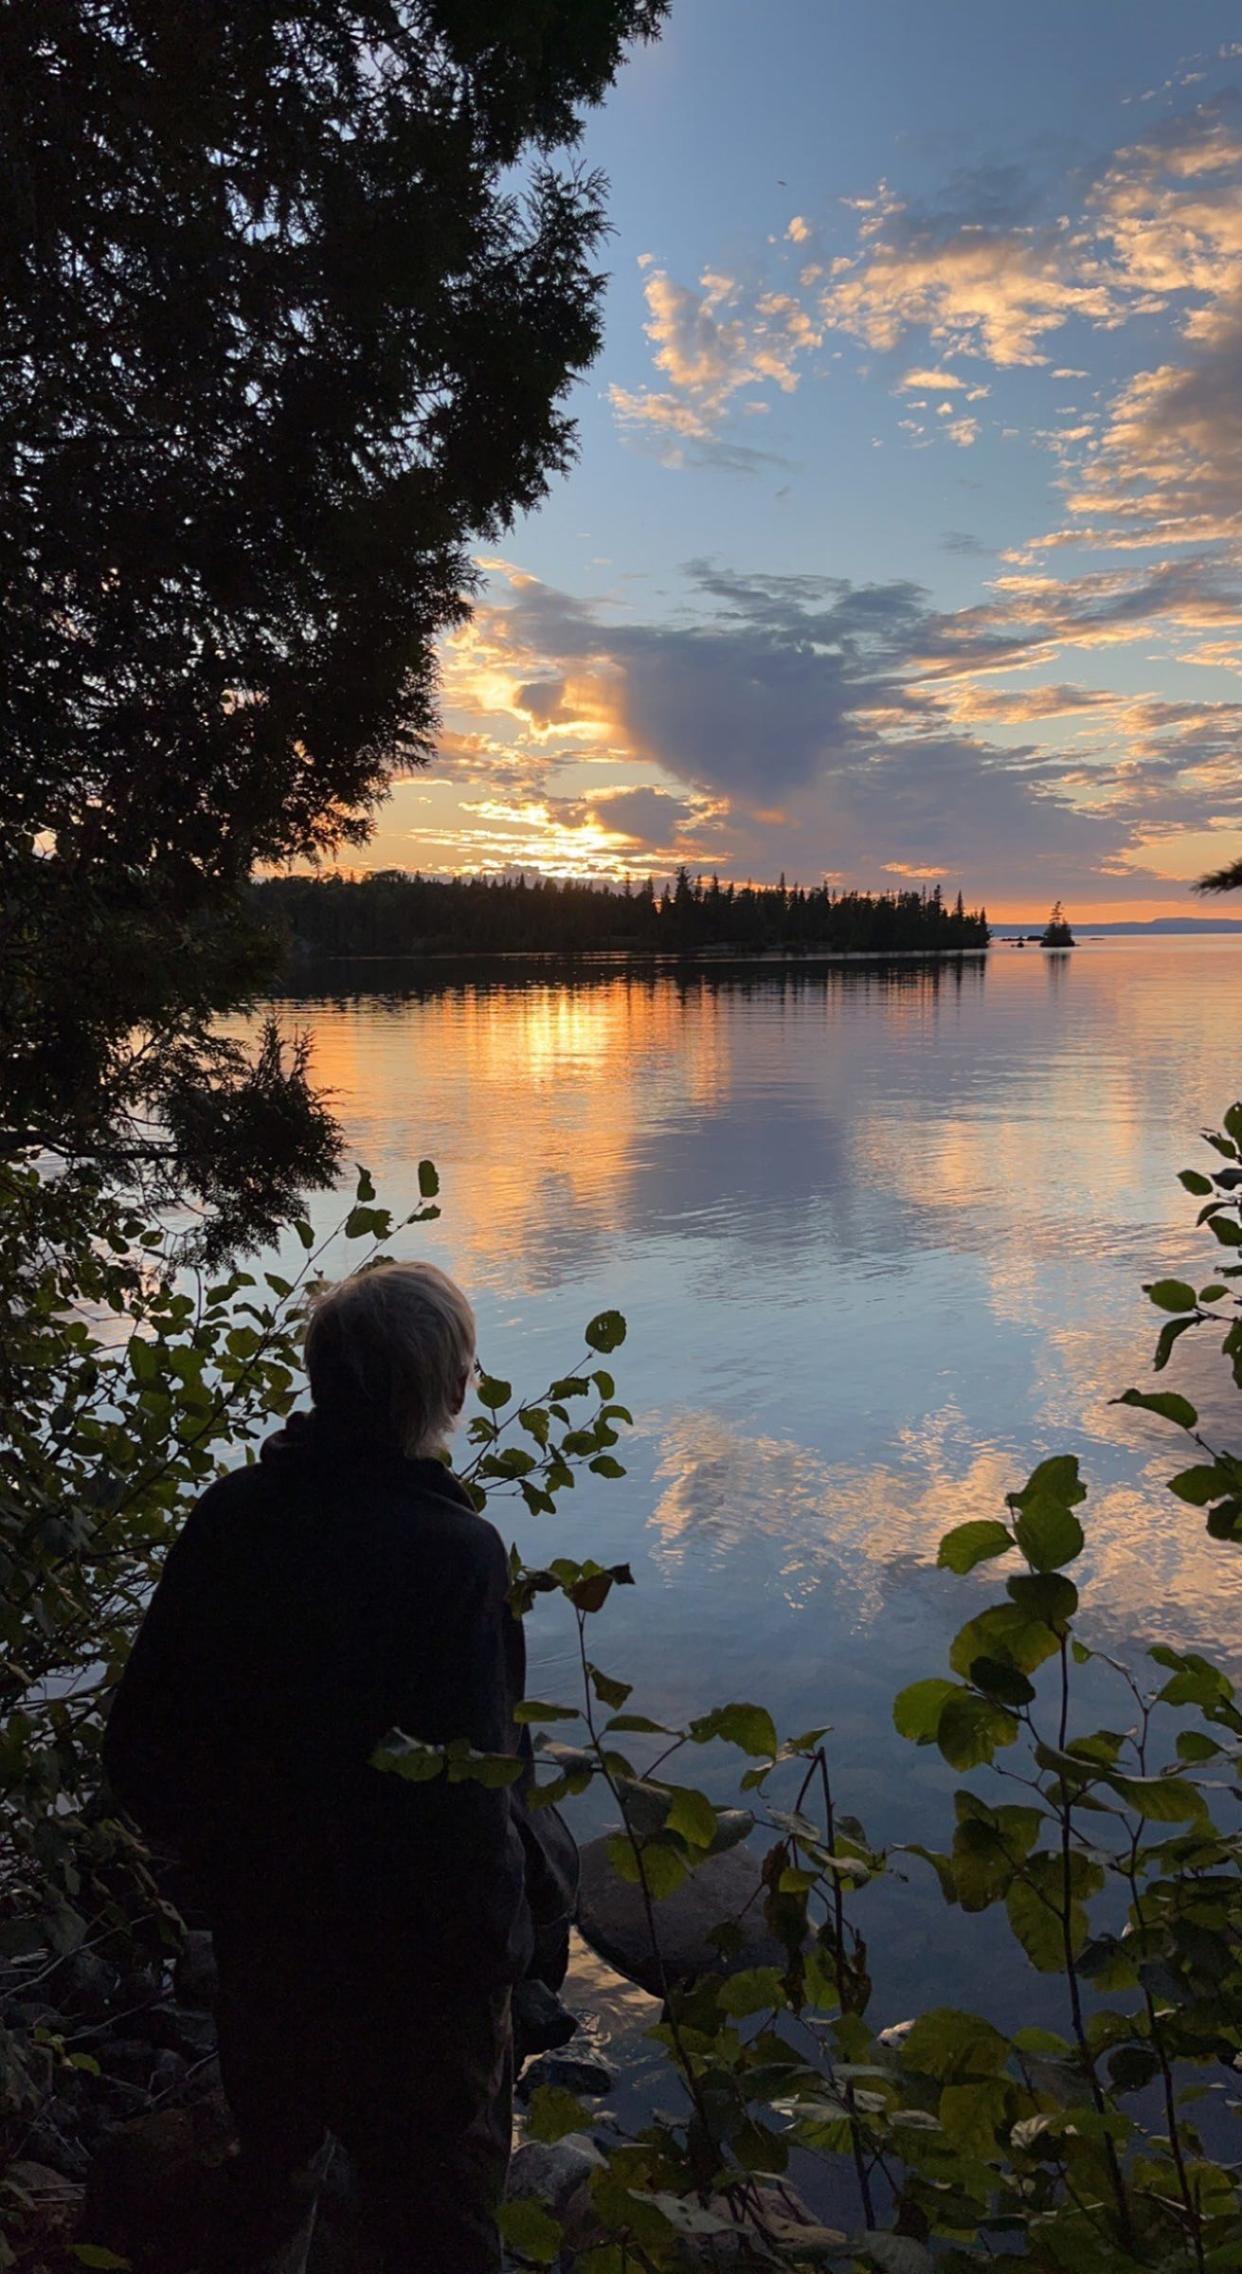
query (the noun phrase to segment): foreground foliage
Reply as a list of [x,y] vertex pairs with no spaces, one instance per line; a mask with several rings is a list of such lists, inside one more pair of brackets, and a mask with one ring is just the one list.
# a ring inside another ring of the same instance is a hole
[[[600,1670],[588,1625],[628,1573],[562,1563],[514,1572],[515,1607],[555,1590],[575,1621],[582,1682],[577,1698],[528,1704],[530,1722],[566,1724],[573,1741],[545,1745],[543,1798],[560,1801],[602,1779],[617,1809],[613,1867],[642,1888],[657,1946],[660,1901],[740,1831],[737,1812],[709,1798],[690,1765],[709,1746],[742,1754],[741,1795],[763,1840],[763,1913],[785,1960],[668,1990],[657,2036],[681,2077],[685,2106],[613,2152],[591,2189],[599,2242],[576,2262],[594,2274],[677,2265],[685,2246],[745,2248],[754,2264],[880,2268],[882,2274],[962,2274],[1000,2254],[1066,2274],[1242,2268],[1235,2088],[1242,2061],[1242,1850],[1235,1784],[1242,1747],[1242,1707],[1229,1676],[1201,1655],[1156,1645],[1136,1673],[1091,1648],[1072,1571],[1084,1553],[1086,1489],[1074,1457],[1045,1460],[995,1517],[966,1521],[944,1536],[937,1560],[953,1576],[996,1564],[1003,1592],[973,1609],[951,1647],[948,1668],[906,1688],[894,1703],[896,1729],[964,1775],[948,1847],[878,1851],[848,1808],[827,1727],[782,1738],[763,1706],[733,1701],[672,1729],[637,1711],[628,1684]],[[867,1885],[915,1860],[935,1874],[943,1899],[964,1917],[1002,1908],[1023,1961],[1064,1984],[1062,2024],[1005,2031],[986,2015],[943,2006],[879,2030],[869,2019],[873,1973],[884,1973],[862,1930]],[[1218,1540],[1242,1539],[1242,1462],[1205,1441],[1192,1403],[1175,1391],[1128,1389],[1122,1399],[1188,1432],[1198,1455],[1169,1485]],[[1241,1258],[1202,1286],[1159,1280],[1146,1291],[1165,1318],[1155,1353],[1160,1370],[1183,1332],[1216,1323],[1236,1383],[1242,1384]],[[771,2185],[807,2156],[852,2169],[857,2218],[850,2231],[800,2226]],[[1182,1173],[1219,1247],[1242,1249],[1237,1173]],[[516,2204],[509,2231],[532,2261],[552,2263],[562,2238],[538,2206]],[[551,2139],[589,2123],[587,2112],[561,2093],[535,2097],[534,2128]],[[1089,1666],[1113,1686],[1107,1726],[1081,1716],[1075,1682]],[[1242,1105],[1207,1140],[1231,1164],[1242,1162]],[[411,1774],[410,1747],[396,1745],[391,1766]],[[722,1921],[717,1940],[727,1956],[737,1922]]]
[[[778,1961],[686,1985],[671,1982],[655,2034],[681,2087],[680,2104],[616,2146],[590,2185],[589,2230],[572,2262],[592,2274],[712,2262],[954,2274],[1010,2254],[1049,2274],[1219,2274],[1242,2265],[1234,2096],[1242,2052],[1242,1880],[1236,1791],[1242,1708],[1229,1675],[1199,1654],[1157,1646],[1134,1672],[1094,1650],[1072,1573],[1086,1550],[1086,1488],[1072,1457],[1047,1459],[995,1515],[958,1524],[939,1548],[945,1579],[972,1594],[947,1664],[901,1692],[893,1709],[900,1734],[939,1753],[963,1778],[945,1847],[878,1848],[852,1813],[828,1727],[782,1735],[763,1704],[729,1700],[674,1728],[645,1712],[592,1633],[630,1569],[567,1557],[512,1567],[515,1610],[554,1596],[575,1632],[580,1681],[573,1696],[528,1701],[523,1717],[540,1732],[539,1799],[564,1802],[602,1781],[615,1814],[614,1868],[641,1888],[657,1949],[661,1902],[720,1849],[752,1836]],[[180,1924],[131,1834],[97,1806],[97,1747],[106,1698],[182,1503],[223,1461],[243,1456],[297,1392],[297,1309],[324,1253],[300,1225],[301,1270],[197,1282],[166,1262],[166,1236],[120,1209],[88,1178],[46,1183],[27,1170],[0,1186],[0,1283],[16,1290],[0,1335],[2,1386],[16,1426],[0,1465],[0,1551],[5,1557],[0,1814],[7,1860],[0,1888],[0,1989],[53,1983],[82,1950],[149,1953],[174,1946]],[[884,2000],[884,1953],[865,1932],[868,1887],[928,1872],[962,1919],[1003,1911],[1021,1963],[1063,1985],[1060,2024],[1007,2031],[990,2014],[943,2006],[882,2027],[870,2015]],[[626,1325],[609,1311],[589,1324],[584,1357],[534,1400],[485,1375],[466,1476],[480,1505],[510,1493],[546,1515],[582,1466],[614,1478],[627,1414],[610,1369]],[[1190,1330],[1218,1331],[1235,1383],[1241,1383],[1242,1105],[1208,1139],[1222,1166],[1182,1173],[1223,1261],[1209,1281],[1154,1280],[1160,1372]],[[1156,1386],[1121,1398],[1192,1439],[1194,1458],[1170,1477],[1171,1490],[1223,1544],[1242,1536],[1242,1469],[1181,1393]],[[0,2040],[6,2135],[18,2149],[42,2102],[90,2053],[35,2026]],[[394,1733],[378,1759],[393,1774],[508,1781],[516,1764]],[[518,2200],[505,2213],[511,2242],[531,2264],[553,2264],[563,2235],[544,2206]],[[369,1256],[398,1230],[362,1171],[342,1236]],[[591,2124],[571,2092],[544,2089],[533,2098],[529,2128],[549,2141]],[[792,2167],[803,2190],[822,2162],[825,2200],[854,2202],[840,2227],[807,2225],[782,2187]],[[740,1761],[740,1810],[708,1796],[729,1754]],[[436,1171],[424,1162],[413,1224],[435,1213]],[[1103,1725],[1081,1705],[1082,1684],[1113,1696]],[[721,1954],[737,1947],[738,1921],[720,1921]]]

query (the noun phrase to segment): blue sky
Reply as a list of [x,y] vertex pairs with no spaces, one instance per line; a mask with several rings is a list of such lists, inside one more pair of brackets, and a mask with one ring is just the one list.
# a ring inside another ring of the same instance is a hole
[[1039,913],[1058,895],[1084,915],[1168,913],[1188,905],[1188,880],[1242,847],[1242,13],[1234,0],[1044,0],[1037,10],[979,0],[675,0],[664,40],[635,54],[582,148],[612,179],[605,350],[578,391],[580,462],[492,560],[473,624],[445,649],[443,746],[428,775],[395,788],[367,861],[437,869],[524,865],[577,874],[665,873],[675,865],[883,886],[933,876],[1002,913]]

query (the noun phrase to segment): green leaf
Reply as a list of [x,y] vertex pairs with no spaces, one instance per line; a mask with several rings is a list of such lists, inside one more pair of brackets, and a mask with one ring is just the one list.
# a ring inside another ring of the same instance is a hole
[[1133,1778],[1106,1771],[1108,1784],[1121,1798],[1151,1821],[1169,1823],[1192,1821],[1207,1815],[1206,1804],[1200,1789],[1175,1775]]
[[606,1478],[613,1479],[624,1477],[627,1473],[623,1465],[612,1456],[607,1454],[601,1454],[590,1460],[588,1466],[592,1472]]
[[391,1229],[391,1216],[387,1209],[354,1205],[346,1219],[343,1229],[345,1238],[351,1240],[367,1236],[383,1239]]
[[941,1714],[948,1697],[964,1695],[961,1686],[942,1678],[928,1678],[908,1686],[897,1695],[892,1709],[894,1725],[901,1736],[916,1743],[926,1745],[936,1741]]
[[1007,1662],[986,1657],[974,1660],[970,1670],[971,1683],[990,1697],[1012,1707],[1020,1707],[1030,1704],[1036,1696],[1036,1691],[1028,1678]]
[[1157,1372],[1164,1370],[1168,1362],[1177,1339],[1196,1323],[1194,1317],[1180,1317],[1169,1321],[1162,1329],[1158,1337],[1152,1369]]
[[544,2084],[536,2089],[528,2104],[525,2127],[528,2136],[543,2143],[552,2144],[569,2134],[589,2128],[590,2118],[583,2104],[567,2088]]
[[1155,1306],[1165,1311],[1173,1313],[1183,1313],[1192,1311],[1196,1308],[1197,1300],[1194,1288],[1186,1282],[1174,1279],[1165,1279],[1152,1283],[1146,1283],[1144,1289]]
[[536,1700],[523,1700],[514,1707],[513,1720],[520,1725],[574,1721],[582,1718],[578,1709],[564,1705]]
[[309,1250],[313,1247],[315,1235],[311,1225],[305,1221],[300,1219],[295,1221],[294,1229],[304,1249]]
[[585,1331],[585,1339],[589,1347],[603,1355],[607,1355],[622,1344],[626,1337],[626,1322],[621,1313],[615,1310],[610,1310],[597,1315],[588,1325]]
[[905,2038],[902,2048],[903,2064],[913,2072],[944,2081],[1000,2076],[1009,2058],[1009,2044],[992,2024],[978,2016],[953,2008],[933,2008],[917,2019]]
[[938,2105],[939,2120],[946,2137],[961,2154],[986,2159],[995,2152],[995,2134],[1006,2114],[1007,2088],[1002,2078],[991,2077],[946,2084],[941,2092]]
[[588,1663],[587,1669],[595,1696],[602,1703],[610,1708],[622,1708],[631,1694],[632,1686],[606,1675],[596,1665]]
[[1056,2033],[1039,2026],[1029,2026],[1016,2031],[1013,2040],[1014,2050],[1033,2057],[1053,2059],[1066,2059],[1073,2057],[1074,2049],[1066,2039]]
[[[950,1665],[955,1673],[968,1680],[975,1660],[984,1657],[1006,1660],[1024,1674],[1031,1674],[1058,1649],[1058,1637],[1043,1617],[1034,1615],[1025,1602],[1016,1598],[993,1606],[965,1624],[950,1646]],[[1009,1582],[1011,1596],[1017,1582]]]
[[1210,1195],[1214,1189],[1210,1178],[1201,1172],[1194,1170],[1184,1170],[1179,1173],[1179,1181],[1188,1192],[1201,1196]]
[[78,2243],[70,2246],[70,2255],[81,2265],[88,2268],[102,2270],[129,2270],[133,2262],[127,2257],[121,2256],[103,2246],[89,2243]]
[[639,1883],[644,1877],[654,1900],[661,1900],[677,1891],[689,1874],[684,1851],[677,1844],[660,1834],[640,1840],[641,1870],[635,1857],[633,1843],[627,1834],[614,1834],[608,1841],[609,1858],[618,1875],[632,1883]]
[[1143,1393],[1133,1387],[1110,1402],[1145,1410],[1174,1422],[1185,1429],[1193,1429],[1198,1419],[1197,1409],[1184,1396],[1174,1392]]
[[690,1724],[688,1734],[694,1743],[707,1743],[718,1738],[737,1747],[752,1757],[775,1755],[778,1749],[777,1733],[771,1716],[766,1708],[743,1702],[733,1702]]
[[1067,1626],[1078,1610],[1079,1598],[1076,1586],[1060,1572],[1016,1575],[1007,1582],[1007,1593],[1027,1618],[1058,1632]]
[[983,1560],[1001,1555],[1014,1545],[1013,1537],[1008,1528],[998,1520],[976,1520],[963,1523],[948,1532],[941,1540],[937,1556],[937,1565],[963,1575]]
[[512,1396],[512,1386],[509,1382],[483,1374],[476,1383],[476,1393],[481,1403],[493,1411],[498,1410],[509,1402]]
[[1072,1511],[1056,1498],[1042,1495],[1025,1504],[1016,1519],[1014,1528],[1019,1547],[1037,1573],[1053,1571],[1077,1558],[1085,1545],[1082,1525]]
[[1198,1464],[1190,1467],[1168,1480],[1168,1489],[1187,1504],[1201,1508],[1226,1496],[1233,1489],[1234,1480],[1229,1473],[1214,1465]]
[[374,1201],[376,1196],[374,1184],[367,1169],[360,1164],[356,1164],[358,1173],[355,1196],[358,1203],[366,1203]]
[[563,2236],[563,2227],[533,2198],[514,2197],[505,2202],[497,2212],[497,2223],[503,2240],[522,2257],[535,2264],[551,2266],[558,2256]]
[[422,1198],[427,1199],[434,1198],[440,1191],[440,1180],[434,1163],[429,1159],[422,1159],[418,1164],[417,1173],[419,1193]]
[[717,1826],[717,1811],[711,1801],[697,1789],[686,1787],[670,1788],[670,1803],[667,1819],[667,1828],[680,1834],[696,1848],[710,1848],[715,1838]]
[[410,1782],[425,1782],[440,1776],[447,1766],[444,1748],[426,1745],[395,1732],[374,1750],[370,1758],[370,1765],[377,1770],[395,1774]]
[[936,1740],[943,1757],[959,1771],[990,1762],[997,1750],[1017,1742],[1021,1725],[1007,1709],[969,1691],[960,1691],[945,1702],[939,1721]]
[[[1012,1930],[1033,1967],[1044,1974],[1065,1972],[1065,1953],[1060,1890],[1032,1886],[1027,1879],[1014,1877],[1005,1897],[1006,1909]],[[1076,1956],[1086,1939],[1087,1920],[1085,1911],[1071,1902],[1069,1915],[1071,1938]]]
[[1068,1507],[1077,1506],[1087,1497],[1087,1491],[1080,1478],[1078,1457],[1070,1455],[1055,1455],[1038,1464],[1020,1493],[1011,1496],[1013,1505],[1020,1508],[1035,1500],[1051,1497]]
[[787,2003],[781,1971],[773,1966],[762,1966],[738,1972],[725,1978],[716,1989],[716,2003],[719,2010],[731,2019],[744,2019],[758,2012],[783,2009]]
[[1187,1763],[1198,1764],[1220,1756],[1223,1750],[1221,1745],[1204,1734],[1196,1731],[1183,1731],[1177,1735],[1176,1748],[1179,1759]]

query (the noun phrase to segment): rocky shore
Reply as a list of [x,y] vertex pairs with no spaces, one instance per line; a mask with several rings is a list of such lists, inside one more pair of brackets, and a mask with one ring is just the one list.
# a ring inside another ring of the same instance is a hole
[[[7,2174],[14,2256],[9,2263],[23,2274],[59,2274],[72,2266],[127,2267],[140,2274],[218,2274],[221,2209],[234,2142],[219,2075],[213,2014],[216,1972],[210,1934],[200,1927],[188,1931],[175,1961],[125,1969],[90,1947],[37,1967],[0,2008],[3,2027],[27,2040],[45,2087],[37,2111],[17,2134],[17,2155]],[[621,2130],[608,2104],[617,2076],[573,2014],[562,2008],[539,2018],[546,2050],[526,2062],[518,2081],[509,2199],[553,2215],[564,2228],[563,2267],[600,2239],[592,2210],[591,2182]],[[642,1901],[609,1867],[605,1839],[584,1850],[580,1934],[620,1990],[637,1984],[655,2022],[661,1988],[724,1965],[710,1932],[725,1917],[749,1921],[728,1958],[729,1968],[772,1962],[774,1954],[756,1902],[756,1866],[744,1848],[713,1858],[660,1908],[661,1952],[654,1954]],[[363,2274],[351,2227],[351,2185],[347,2159],[337,2152],[324,2182],[309,2274]],[[523,2136],[527,2112],[544,2086],[572,2094],[584,2106],[584,2127],[551,2143]],[[686,2239],[687,2266],[754,2264],[742,2229],[730,2235],[726,2208],[716,2207],[714,2233]],[[810,2224],[810,2214],[782,2189],[775,2214]]]

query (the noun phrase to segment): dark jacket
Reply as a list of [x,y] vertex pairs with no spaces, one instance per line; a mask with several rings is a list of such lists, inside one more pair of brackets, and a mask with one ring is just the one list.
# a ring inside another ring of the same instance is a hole
[[535,1920],[572,1905],[573,1847],[561,1826],[534,1836],[518,1792],[444,1779],[414,1783],[368,1765],[373,1748],[392,1728],[434,1744],[465,1737],[479,1752],[517,1751],[512,1713],[524,1689],[524,1635],[506,1606],[507,1561],[500,1537],[441,1462],[405,1459],[311,1417],[299,1417],[264,1445],[260,1462],[215,1482],[199,1500],[171,1551],[114,1700],[104,1750],[112,1791],[147,1834],[191,1865],[213,1919],[233,1932],[297,1947],[403,1980],[490,1987],[520,1979],[531,1959]]

